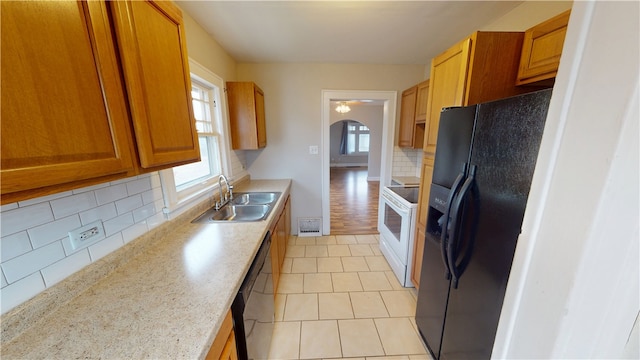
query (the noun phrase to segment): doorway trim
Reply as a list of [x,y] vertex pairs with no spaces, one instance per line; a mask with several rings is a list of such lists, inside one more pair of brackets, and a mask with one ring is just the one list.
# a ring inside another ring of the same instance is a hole
[[322,144],[322,154],[321,158],[322,162],[322,197],[321,201],[322,207],[322,231],[323,235],[330,235],[330,128],[331,100],[342,100],[346,99],[355,100],[380,100],[384,101],[383,110],[383,119],[381,149],[380,184],[380,191],[385,186],[391,184],[391,176],[393,152],[393,145],[396,115],[397,91],[377,91],[355,90],[322,90],[322,126],[321,130]]

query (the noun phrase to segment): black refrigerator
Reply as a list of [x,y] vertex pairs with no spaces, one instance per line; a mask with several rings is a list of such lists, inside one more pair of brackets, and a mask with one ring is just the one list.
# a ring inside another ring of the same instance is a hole
[[517,240],[520,233],[525,209],[551,95],[550,89],[466,107],[444,108],[441,114],[430,195],[422,269],[415,318],[418,329],[434,359],[490,359]]

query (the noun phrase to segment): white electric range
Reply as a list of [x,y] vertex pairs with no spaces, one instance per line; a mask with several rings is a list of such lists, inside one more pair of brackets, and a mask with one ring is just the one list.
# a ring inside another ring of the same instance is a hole
[[383,254],[389,263],[393,271],[400,282],[404,287],[414,287],[411,279],[412,256],[410,255],[414,245],[415,229],[416,224],[418,195],[419,187],[393,186],[387,186],[383,188],[380,203],[381,212],[378,221],[378,229],[380,233],[380,247]]

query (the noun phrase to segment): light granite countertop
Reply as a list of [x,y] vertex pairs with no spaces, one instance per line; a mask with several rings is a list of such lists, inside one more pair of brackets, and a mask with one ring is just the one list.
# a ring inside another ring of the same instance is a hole
[[[266,221],[235,223],[193,224],[189,221],[204,210],[203,206],[166,223],[148,239],[140,238],[133,241],[131,247],[125,246],[102,260],[89,266],[70,278],[3,316],[2,358],[36,359],[47,358],[69,359],[76,358],[131,359],[151,358],[158,359],[203,359],[212,343],[269,226],[283,206],[291,185],[291,180],[252,180],[236,185],[236,191],[276,191],[283,192]],[[65,285],[68,289],[84,285],[83,291],[69,299],[64,299]],[[15,328],[21,328],[19,333],[10,335]],[[137,251],[135,256],[127,255]]]

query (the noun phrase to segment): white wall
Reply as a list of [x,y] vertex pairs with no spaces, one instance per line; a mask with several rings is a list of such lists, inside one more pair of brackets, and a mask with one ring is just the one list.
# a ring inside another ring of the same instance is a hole
[[572,7],[572,1],[549,1],[527,0],[511,11],[489,24],[478,29],[484,31],[524,31]]
[[494,358],[639,358],[637,320],[640,306],[639,289],[640,270],[638,241],[639,233],[639,123],[640,2],[579,1],[574,4],[547,121],[522,230],[515,256],[493,354]]
[[310,155],[307,148],[313,144],[319,146],[322,155],[322,89],[401,91],[419,82],[423,75],[424,65],[373,65],[351,64],[238,64],[238,79],[255,81],[265,92],[265,106],[268,144],[265,149],[256,151],[246,151],[248,171],[253,178],[291,178],[293,181],[291,190],[293,221],[298,217],[321,217],[322,180],[322,170],[321,155]]

